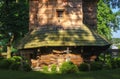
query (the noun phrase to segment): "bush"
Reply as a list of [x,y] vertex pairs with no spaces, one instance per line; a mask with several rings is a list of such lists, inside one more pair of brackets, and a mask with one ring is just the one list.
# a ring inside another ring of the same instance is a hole
[[120,68],[120,58],[117,58],[116,61],[118,68]]
[[74,73],[78,72],[78,67],[71,62],[65,62],[61,65],[60,70],[60,72],[65,74],[66,73]]
[[9,69],[10,65],[15,62],[13,61],[15,60],[9,59],[4,59],[2,60],[1,60],[0,64],[0,68],[3,69]]
[[16,63],[12,63],[10,66],[10,69],[13,70],[19,70],[21,65],[20,62],[14,62]]
[[111,63],[112,69],[119,68],[120,68],[120,58],[113,58],[111,61]]
[[101,62],[93,62],[91,63],[90,64],[90,70],[93,71],[101,70],[103,67]]
[[24,62],[22,66],[21,63],[21,57],[17,56],[14,56],[14,57],[7,59],[2,59],[0,62],[0,69],[5,69],[18,70],[21,68],[23,71],[31,71],[32,70],[30,66],[27,62]]
[[82,65],[81,63],[79,67],[78,67],[80,71],[89,71],[89,65],[86,63],[82,63]]
[[29,64],[28,63],[24,63],[22,67],[23,71],[26,71],[27,72],[32,70]]
[[103,70],[108,70],[112,68],[111,65],[112,64],[107,63],[103,65]]
[[4,58],[0,56],[0,61],[4,59]]
[[43,72],[50,72],[48,70],[48,66],[43,66],[42,70],[43,68]]
[[57,67],[54,63],[51,67],[51,72],[56,73],[57,71]]
[[14,56],[10,59],[12,59],[16,62],[21,62],[22,58],[23,57],[18,56]]

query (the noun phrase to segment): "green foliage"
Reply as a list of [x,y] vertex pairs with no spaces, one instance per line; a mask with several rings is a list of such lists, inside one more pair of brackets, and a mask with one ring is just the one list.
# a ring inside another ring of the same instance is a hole
[[103,68],[101,69],[105,70],[109,70],[112,69],[111,64],[109,63],[105,64],[103,64]]
[[18,56],[14,56],[10,59],[12,59],[16,62],[20,62],[22,59],[22,57]]
[[119,6],[120,2],[119,0],[103,0],[103,1],[114,9],[119,8],[120,8],[120,4]]
[[111,63],[111,55],[110,54],[106,54],[104,59],[104,54],[102,53],[99,57],[99,59],[102,63],[103,61],[103,69],[107,70],[112,68]]
[[28,63],[24,63],[22,67],[23,71],[24,71],[28,72],[32,70],[29,64]]
[[21,65],[21,63],[19,62],[15,62],[11,64],[10,67],[11,70],[19,70]]
[[100,62],[94,62],[90,63],[90,70],[93,71],[101,70],[103,67],[102,63]]
[[120,68],[120,58],[113,58],[112,57],[111,62],[112,69],[119,68]]
[[120,43],[120,38],[112,38],[112,42],[113,44],[117,44]]
[[80,71],[89,71],[89,64],[85,63],[81,63],[83,64],[79,64],[81,65],[78,67]]
[[120,49],[120,45],[118,45],[119,50]]
[[120,57],[114,58],[112,58],[110,54],[106,54],[105,58],[105,62],[104,60],[104,56],[102,55],[98,58],[100,58],[100,61],[104,62],[103,67],[103,69],[111,69],[120,68]]
[[54,64],[52,64],[51,67],[51,72],[56,73],[57,71],[57,66]]
[[[6,49],[6,45],[8,45],[8,44],[14,47],[15,47],[16,44],[20,39],[21,38],[27,33],[28,29],[29,21],[28,23],[29,19],[28,21],[29,11],[28,4],[27,0],[19,0],[17,3],[16,0],[0,0],[0,43],[3,47],[2,51],[7,51]],[[12,50],[12,52],[15,52],[15,50]]]
[[43,71],[44,72],[50,72],[48,70],[48,66],[44,66],[42,67]]
[[21,59],[23,59],[19,56],[15,56],[13,57],[8,59],[4,59],[0,60],[0,69],[7,69],[16,70],[20,70],[27,71],[27,72],[32,70],[30,66],[27,62],[23,63],[23,65],[21,65]]
[[98,4],[98,10],[97,8],[98,12],[97,17],[98,21],[97,19],[97,24],[98,28],[97,26],[97,32],[101,35],[108,39],[111,39],[112,33],[111,35],[112,30],[116,31],[119,27],[119,23],[120,25],[118,18],[118,14],[117,13],[113,13],[111,8],[109,7],[111,6],[107,6],[109,5],[102,0],[100,0]]
[[77,73],[79,71],[77,66],[73,64],[73,63],[69,61],[70,62],[65,62],[61,65],[60,70],[60,72],[64,74],[69,73]]
[[3,59],[0,63],[0,69],[9,69],[10,65],[15,62],[13,61],[15,60],[9,59]]

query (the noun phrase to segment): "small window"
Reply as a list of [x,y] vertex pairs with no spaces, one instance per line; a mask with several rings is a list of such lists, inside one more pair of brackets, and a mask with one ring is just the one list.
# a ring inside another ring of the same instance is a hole
[[57,16],[58,18],[62,18],[63,17],[64,9],[58,9],[56,10],[57,12]]

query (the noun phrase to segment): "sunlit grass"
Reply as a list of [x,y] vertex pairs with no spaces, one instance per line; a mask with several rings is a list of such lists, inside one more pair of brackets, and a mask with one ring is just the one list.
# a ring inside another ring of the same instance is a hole
[[73,74],[60,74],[46,73],[31,71],[33,72],[28,72],[18,71],[4,70],[0,70],[0,79],[120,79],[120,69],[117,69],[113,70],[104,70],[100,71],[88,72],[80,72],[76,74],[71,73]]

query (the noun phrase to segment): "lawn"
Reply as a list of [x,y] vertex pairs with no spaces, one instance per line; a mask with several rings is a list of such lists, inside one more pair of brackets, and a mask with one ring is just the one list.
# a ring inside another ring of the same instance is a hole
[[16,71],[4,70],[0,70],[0,79],[120,79],[120,69],[117,69],[113,70],[104,70],[100,71],[86,72],[80,72],[76,74],[49,74],[51,73],[47,74],[39,72],[32,72],[34,71],[30,72]]

